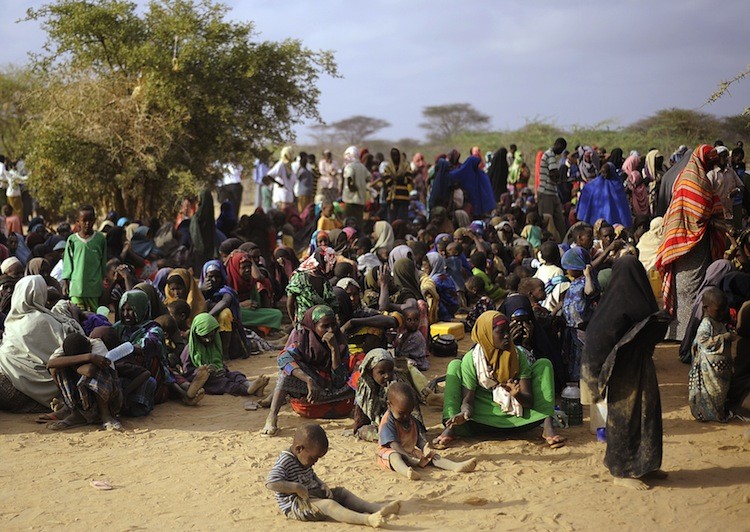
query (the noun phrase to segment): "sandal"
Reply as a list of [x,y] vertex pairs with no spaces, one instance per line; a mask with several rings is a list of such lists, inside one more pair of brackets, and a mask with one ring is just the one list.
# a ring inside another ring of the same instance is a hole
[[555,449],[560,448],[565,446],[566,438],[560,435],[548,436],[541,435],[542,439],[546,442],[550,449]]
[[50,422],[46,425],[48,429],[55,431],[60,431],[82,426],[89,425],[85,420],[77,421],[66,418],[64,419]]

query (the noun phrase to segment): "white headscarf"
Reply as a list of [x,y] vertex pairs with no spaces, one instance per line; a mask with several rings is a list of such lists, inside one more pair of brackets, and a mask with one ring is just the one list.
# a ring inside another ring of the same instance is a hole
[[15,388],[46,407],[52,399],[60,394],[46,366],[52,353],[61,346],[65,337],[72,332],[84,333],[77,321],[48,310],[45,305],[47,300],[47,285],[42,276],[32,275],[21,278],[16,285],[12,296],[10,310],[5,321],[5,332],[0,351],[0,372],[9,378]]
[[343,156],[345,164],[349,164],[359,159],[359,152],[356,146],[353,145],[348,147],[345,151]]

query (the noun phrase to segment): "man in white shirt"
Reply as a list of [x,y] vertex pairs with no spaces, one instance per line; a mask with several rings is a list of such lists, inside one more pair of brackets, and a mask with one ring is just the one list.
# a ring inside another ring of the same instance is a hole
[[232,204],[232,208],[236,218],[238,219],[242,200],[243,188],[241,178],[242,178],[243,166],[232,162],[227,162],[222,165],[222,177],[218,191],[218,197],[219,203],[223,203],[224,201],[228,201]]
[[359,160],[357,146],[350,146],[344,153],[345,166],[343,173],[343,182],[342,199],[345,204],[345,208],[346,216],[355,218],[360,229],[362,228],[362,224],[364,212],[364,208],[367,196],[367,188],[368,182],[371,176],[369,171]]
[[339,177],[339,169],[336,163],[333,159],[331,150],[326,149],[323,153],[323,158],[319,163],[318,167],[320,174],[318,181],[315,197],[316,204],[325,201],[335,202],[338,198],[340,188]]
[[738,229],[742,229],[742,199],[744,191],[744,184],[735,171],[729,163],[729,150],[724,146],[718,146],[716,149],[719,159],[718,165],[708,172],[707,176],[713,187],[714,192],[719,198],[723,207],[725,219],[731,222],[734,227]]

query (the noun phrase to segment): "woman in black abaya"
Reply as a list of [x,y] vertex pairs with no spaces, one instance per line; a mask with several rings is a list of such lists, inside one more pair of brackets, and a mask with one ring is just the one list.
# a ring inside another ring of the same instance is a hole
[[661,407],[655,366],[652,358],[655,346],[665,335],[670,319],[668,314],[659,311],[644,268],[635,256],[624,256],[614,263],[610,284],[587,328],[587,336],[582,360],[581,379],[588,388],[595,402],[606,396],[608,411],[606,430],[607,444],[604,463],[614,478],[615,484],[640,490],[649,488],[640,478],[663,478],[667,475],[660,470],[662,458],[662,428]]

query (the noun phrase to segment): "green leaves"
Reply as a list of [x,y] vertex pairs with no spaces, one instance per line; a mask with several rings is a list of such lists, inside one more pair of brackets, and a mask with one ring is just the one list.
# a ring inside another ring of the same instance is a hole
[[44,51],[33,59],[42,87],[33,93],[34,119],[29,125],[27,135],[30,140],[30,167],[36,175],[31,184],[37,194],[63,209],[94,192],[107,209],[115,207],[137,217],[170,212],[183,190],[214,183],[213,162],[232,152],[249,156],[267,145],[291,141],[292,126],[308,118],[319,119],[317,81],[321,75],[338,75],[332,53],[305,48],[301,41],[256,42],[252,23],[227,20],[228,7],[206,0],[154,0],[143,13],[134,3],[120,0],[61,0],[28,12],[28,19],[40,21],[48,36]]

